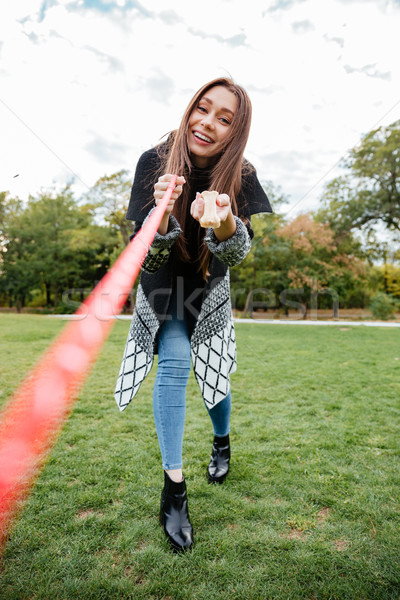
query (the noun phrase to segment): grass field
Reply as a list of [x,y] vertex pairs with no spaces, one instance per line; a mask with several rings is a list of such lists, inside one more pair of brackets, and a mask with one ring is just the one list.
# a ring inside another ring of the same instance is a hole
[[[185,473],[196,545],[190,554],[172,555],[157,520],[163,478],[152,415],[151,398],[155,367],[132,405],[123,414],[118,411],[112,394],[129,323],[118,320],[10,535],[0,566],[0,600],[66,599],[265,600],[269,599],[350,600],[400,599],[400,432],[400,331],[391,329],[343,326],[237,325],[239,371],[233,376],[232,469],[223,486],[208,486],[205,475],[212,443],[210,423],[193,376],[189,381],[184,450]],[[48,316],[0,315],[1,357],[0,401],[4,403],[29,368],[65,323]]]

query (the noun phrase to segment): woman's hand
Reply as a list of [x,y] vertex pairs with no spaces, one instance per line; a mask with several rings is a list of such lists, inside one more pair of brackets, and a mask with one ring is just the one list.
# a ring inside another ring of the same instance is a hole
[[[154,186],[154,191],[153,195],[155,200],[156,205],[160,202],[164,195],[172,178],[172,174],[165,174],[160,177],[157,182]],[[185,183],[185,178],[181,176],[177,176],[176,185],[166,208],[166,214],[170,214],[173,208],[175,202],[182,192],[184,183]]]
[[[231,208],[231,204],[229,196],[226,194],[219,194],[216,200],[216,212],[221,222],[221,223],[226,221],[230,213],[232,213]],[[200,222],[204,212],[204,200],[200,193],[196,193],[196,197],[191,206],[191,214],[193,218]]]
[[[221,222],[220,226],[218,228],[214,228],[215,235],[219,241],[224,241],[233,235],[236,230],[236,224],[233,217],[230,198],[227,194],[220,194],[216,200],[216,212]],[[198,222],[202,218],[204,211],[204,201],[200,193],[197,193],[195,199],[191,205],[191,214]]]
[[[183,186],[186,182],[184,176],[178,176],[174,190],[171,196],[159,227],[158,232],[161,235],[166,235],[168,228],[169,215],[172,211],[175,202],[182,192]],[[171,180],[172,176],[171,174],[163,174],[154,186],[154,191],[153,195],[156,205],[158,205],[165,193]]]

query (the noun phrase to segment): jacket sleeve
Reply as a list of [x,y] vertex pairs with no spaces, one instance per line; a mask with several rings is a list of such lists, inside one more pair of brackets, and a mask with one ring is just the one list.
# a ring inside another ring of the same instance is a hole
[[[168,230],[165,236],[160,235],[157,231],[153,242],[148,251],[141,268],[148,273],[155,273],[161,266],[167,262],[173,245],[182,232],[178,222],[174,216],[170,214]],[[134,231],[131,237],[138,233],[142,225],[140,222],[136,222]],[[149,213],[143,223],[143,226],[155,209],[155,206]]]
[[250,227],[247,227],[239,217],[235,216],[234,217],[236,224],[236,231],[229,239],[220,242],[217,238],[212,228],[208,229],[204,238],[210,251],[222,262],[231,267],[232,267],[240,263],[247,255],[251,248],[251,238],[252,231]]

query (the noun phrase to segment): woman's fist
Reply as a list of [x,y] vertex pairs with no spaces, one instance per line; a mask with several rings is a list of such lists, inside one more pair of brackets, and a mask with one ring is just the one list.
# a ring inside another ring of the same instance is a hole
[[[165,174],[158,178],[157,182],[154,186],[154,197],[156,205],[158,204],[163,197],[166,191],[171,180],[172,176],[171,174]],[[185,178],[179,175],[177,178],[175,187],[168,204],[166,210],[166,214],[170,214],[173,208],[175,202],[182,192],[184,183],[185,183]]]

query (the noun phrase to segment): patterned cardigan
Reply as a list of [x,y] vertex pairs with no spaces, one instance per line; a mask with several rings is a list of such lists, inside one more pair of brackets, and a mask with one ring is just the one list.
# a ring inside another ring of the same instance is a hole
[[[229,375],[236,370],[236,346],[230,296],[229,267],[239,264],[250,251],[252,232],[250,225],[246,226],[241,219],[235,216],[236,230],[232,237],[220,243],[211,228],[207,230],[204,240],[212,254],[200,310],[190,338],[191,354],[194,373],[206,405],[211,408],[226,397],[230,386]],[[154,355],[157,351],[157,334],[167,312],[173,286],[171,260],[171,249],[183,231],[174,216],[170,215],[168,231],[164,237],[157,233],[143,264],[140,282],[138,286],[135,307],[115,390],[115,399],[121,412],[126,408],[138,391],[142,382],[152,368]],[[254,210],[254,212],[271,212],[269,202],[260,185],[264,200],[258,189],[258,201],[263,210]],[[157,295],[157,290],[169,290],[169,293]],[[148,214],[148,218],[154,208]]]

